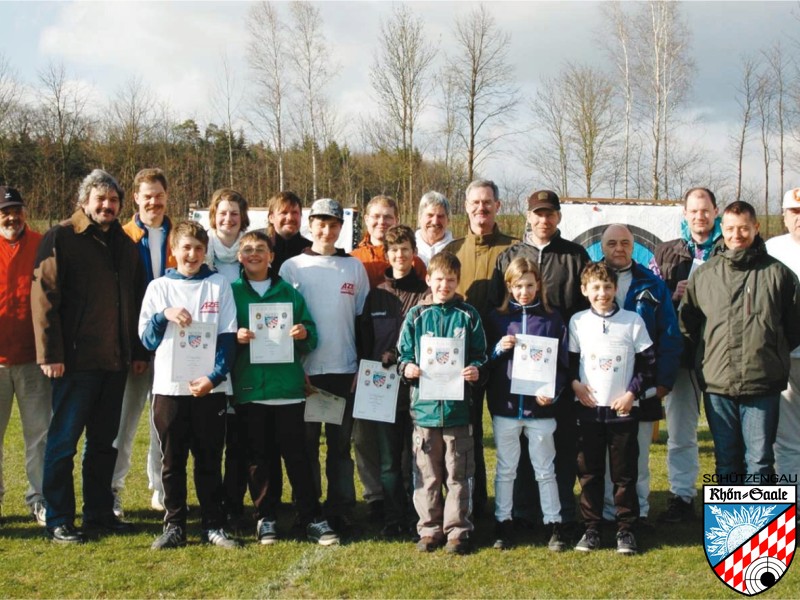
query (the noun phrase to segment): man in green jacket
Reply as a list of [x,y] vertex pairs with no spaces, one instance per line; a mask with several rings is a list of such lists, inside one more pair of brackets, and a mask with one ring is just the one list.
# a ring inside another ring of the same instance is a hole
[[[489,291],[493,273],[498,257],[509,247],[519,242],[517,238],[501,233],[496,222],[496,216],[501,206],[497,184],[490,180],[475,180],[468,185],[465,196],[465,210],[469,219],[469,229],[465,237],[453,241],[444,249],[456,255],[461,264],[461,276],[456,292],[478,311],[482,321],[486,320],[490,308]],[[472,431],[475,448],[475,485],[472,496],[474,513],[479,516],[483,513],[487,500],[487,481],[483,442],[483,399],[485,395],[485,387],[477,385],[471,388],[472,400]]]
[[729,484],[739,474],[757,474],[765,484],[774,472],[773,446],[776,436],[780,394],[787,386],[791,350],[800,343],[800,285],[796,276],[781,262],[767,254],[765,243],[758,234],[759,227],[754,208],[746,202],[737,201],[727,206],[722,215],[722,233],[724,244],[717,247],[712,258],[697,269],[687,286],[679,317],[681,329],[689,344],[696,348],[695,358],[704,398],[706,413],[714,441],[717,474],[731,477]]

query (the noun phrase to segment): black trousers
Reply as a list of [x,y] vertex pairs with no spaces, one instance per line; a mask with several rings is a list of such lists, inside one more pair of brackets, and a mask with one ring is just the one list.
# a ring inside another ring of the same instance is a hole
[[611,423],[580,420],[578,424],[578,471],[581,488],[580,504],[581,512],[587,528],[599,529],[601,524],[604,500],[605,470],[605,457],[608,450],[611,480],[614,487],[614,497],[617,525],[620,530],[630,529],[639,515],[639,505],[636,487],[638,476],[638,421],[632,420]]
[[164,521],[185,527],[186,521],[187,483],[187,464],[190,451],[194,459],[194,480],[196,493],[200,504],[201,523],[204,529],[216,529],[224,526],[225,518],[222,507],[223,493],[221,470],[222,456],[225,436],[226,398],[224,393],[213,393],[203,397],[154,395],[153,418],[158,435],[162,456],[162,481],[166,514]]
[[316,519],[321,512],[313,480],[311,462],[306,451],[305,440],[304,403],[274,406],[254,403],[244,403],[236,406],[238,436],[244,450],[250,493],[259,518],[275,521],[279,500],[271,492],[273,481],[271,467],[283,457],[301,521],[306,524]]

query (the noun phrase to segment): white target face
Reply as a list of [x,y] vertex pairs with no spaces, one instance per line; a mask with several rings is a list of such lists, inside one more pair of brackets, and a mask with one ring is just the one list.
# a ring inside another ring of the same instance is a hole
[[781,560],[770,557],[762,557],[752,562],[744,571],[744,577],[747,590],[746,593],[752,595],[760,593],[770,588],[782,577],[786,570],[786,566]]

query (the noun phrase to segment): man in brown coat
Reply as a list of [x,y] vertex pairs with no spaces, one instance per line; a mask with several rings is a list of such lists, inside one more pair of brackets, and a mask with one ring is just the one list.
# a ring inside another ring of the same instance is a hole
[[[491,180],[475,180],[469,184],[466,190],[465,209],[469,219],[469,230],[465,237],[453,241],[444,249],[458,256],[461,263],[461,276],[457,291],[470,304],[476,308],[484,322],[490,309],[489,296],[490,284],[499,254],[520,240],[500,232],[495,218],[501,206],[497,185]],[[487,486],[483,444],[483,400],[486,388],[474,385],[472,423],[475,448],[475,487],[473,491],[473,512],[479,516],[483,511],[487,500]]]

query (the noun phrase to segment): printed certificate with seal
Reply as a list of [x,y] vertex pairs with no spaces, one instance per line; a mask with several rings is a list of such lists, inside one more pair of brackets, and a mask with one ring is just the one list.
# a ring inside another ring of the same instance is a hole
[[399,376],[393,368],[387,369],[383,368],[381,363],[376,361],[363,360],[360,361],[353,413],[354,418],[390,423],[395,423],[397,399],[399,384]]
[[625,347],[610,345],[600,350],[589,347],[584,356],[584,369],[587,379],[586,383],[594,390],[594,395],[598,406],[610,406],[611,401],[626,393],[630,375],[628,368],[628,352]]
[[185,383],[210,374],[214,369],[216,347],[217,323],[192,322],[190,326],[180,327],[175,325],[178,329],[172,347],[172,382]]
[[464,400],[464,380],[462,374],[464,367],[464,339],[424,336],[420,342],[421,363],[419,366],[421,370],[419,393],[420,400]]
[[290,337],[289,333],[293,325],[293,308],[291,303],[257,303],[249,305],[249,316],[250,330],[255,333],[255,338],[250,340],[250,359],[252,364],[265,364],[290,363],[294,361],[294,340]]
[[558,339],[531,335],[517,334],[513,354],[511,388],[511,393],[532,396],[539,396],[554,398],[555,390],[558,349]]
[[312,394],[306,398],[304,417],[305,422],[322,422],[337,425],[342,424],[346,404],[346,400],[329,392],[314,387]]

